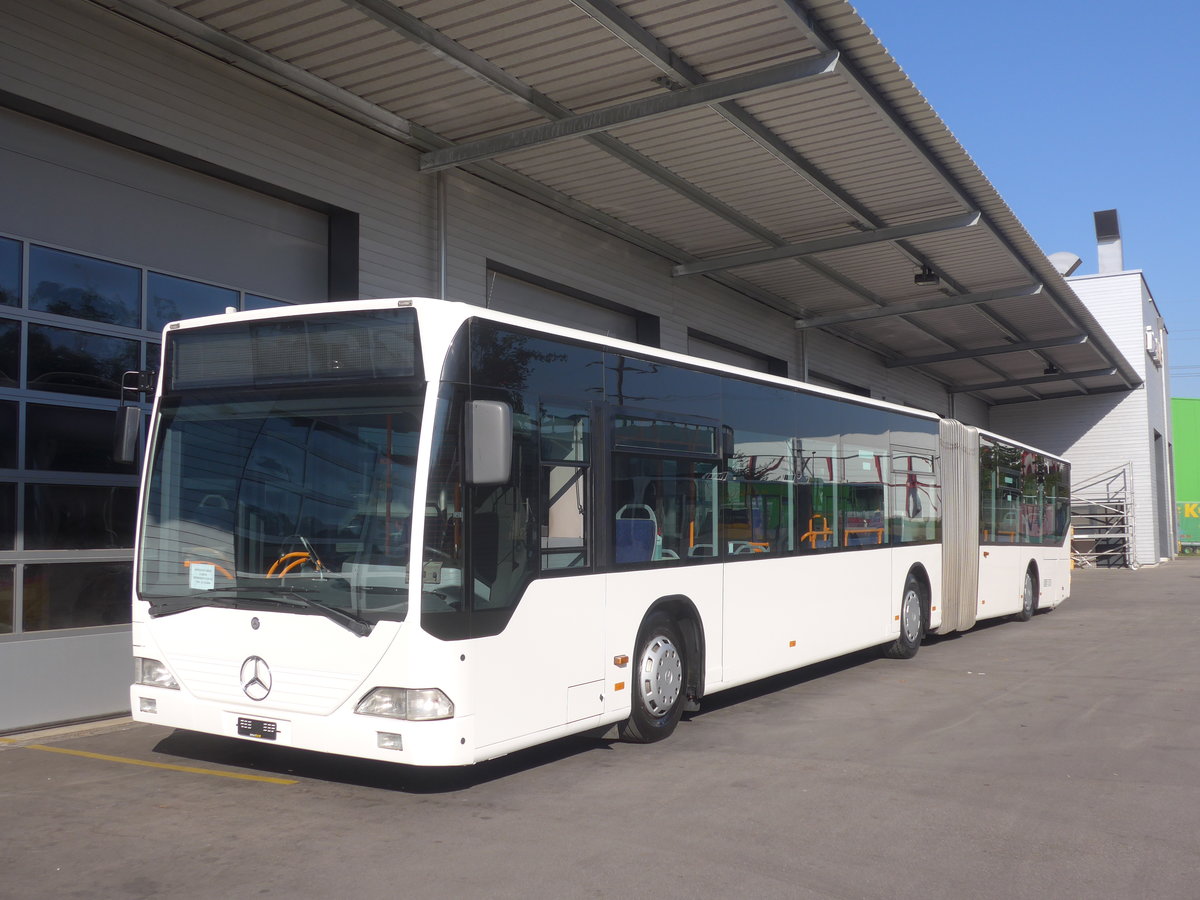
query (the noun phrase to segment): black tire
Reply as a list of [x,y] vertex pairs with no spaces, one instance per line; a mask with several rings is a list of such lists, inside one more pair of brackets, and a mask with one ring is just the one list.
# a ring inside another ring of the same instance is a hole
[[665,739],[675,730],[684,709],[688,671],[686,653],[679,630],[674,621],[663,612],[656,612],[647,618],[640,629],[633,671],[631,675],[632,705],[630,717],[618,728],[622,740],[638,743],[650,743]]
[[926,631],[926,616],[924,610],[924,587],[914,574],[910,573],[907,578],[903,589],[900,619],[900,633],[897,639],[885,648],[885,655],[894,659],[909,659],[917,654]]
[[1036,610],[1038,599],[1038,585],[1034,568],[1030,566],[1025,573],[1023,585],[1023,603],[1021,611],[1014,617],[1019,621],[1029,621]]

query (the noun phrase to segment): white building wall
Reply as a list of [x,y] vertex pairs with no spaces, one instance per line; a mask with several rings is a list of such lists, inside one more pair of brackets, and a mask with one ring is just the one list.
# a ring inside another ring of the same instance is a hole
[[1163,540],[1157,525],[1172,497],[1169,481],[1161,481],[1155,461],[1154,431],[1163,436],[1162,452],[1166,452],[1170,437],[1165,370],[1154,366],[1145,349],[1145,325],[1161,328],[1161,319],[1139,270],[1112,274],[1081,276],[1068,281],[1145,383],[1132,392],[1007,405],[994,408],[990,416],[992,429],[1051,452],[1061,454],[1072,462],[1075,487],[1127,463],[1131,465],[1134,497],[1135,556],[1140,565],[1150,565],[1173,555],[1173,536]]

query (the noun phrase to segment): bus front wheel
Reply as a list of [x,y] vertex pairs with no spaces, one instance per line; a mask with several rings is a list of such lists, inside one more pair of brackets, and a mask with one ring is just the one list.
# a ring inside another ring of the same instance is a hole
[[925,616],[923,606],[923,589],[921,583],[915,575],[910,572],[904,585],[900,615],[900,633],[896,640],[888,646],[885,652],[888,657],[898,659],[912,658],[918,651],[925,632]]
[[619,733],[623,740],[639,743],[648,743],[665,739],[673,732],[681,717],[684,705],[687,679],[687,660],[681,635],[674,621],[664,613],[658,611],[647,619],[640,630],[637,648],[635,677],[630,717],[620,726]]

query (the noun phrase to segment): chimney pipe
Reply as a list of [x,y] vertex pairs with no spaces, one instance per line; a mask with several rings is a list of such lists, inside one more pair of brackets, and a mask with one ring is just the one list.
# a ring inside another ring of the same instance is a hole
[[1124,271],[1123,252],[1117,211],[1116,209],[1093,212],[1097,242],[1098,262],[1098,270],[1100,274],[1110,274]]

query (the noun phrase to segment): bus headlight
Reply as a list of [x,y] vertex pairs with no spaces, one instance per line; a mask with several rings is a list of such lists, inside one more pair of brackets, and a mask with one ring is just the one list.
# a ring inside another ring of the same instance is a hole
[[454,704],[441,689],[412,689],[385,687],[379,687],[372,690],[360,700],[355,709],[356,714],[388,717],[413,721],[423,721],[452,718],[454,714]]
[[154,659],[135,657],[134,662],[135,671],[134,678],[136,684],[146,685],[175,690],[179,690],[179,685],[164,664],[160,661]]

